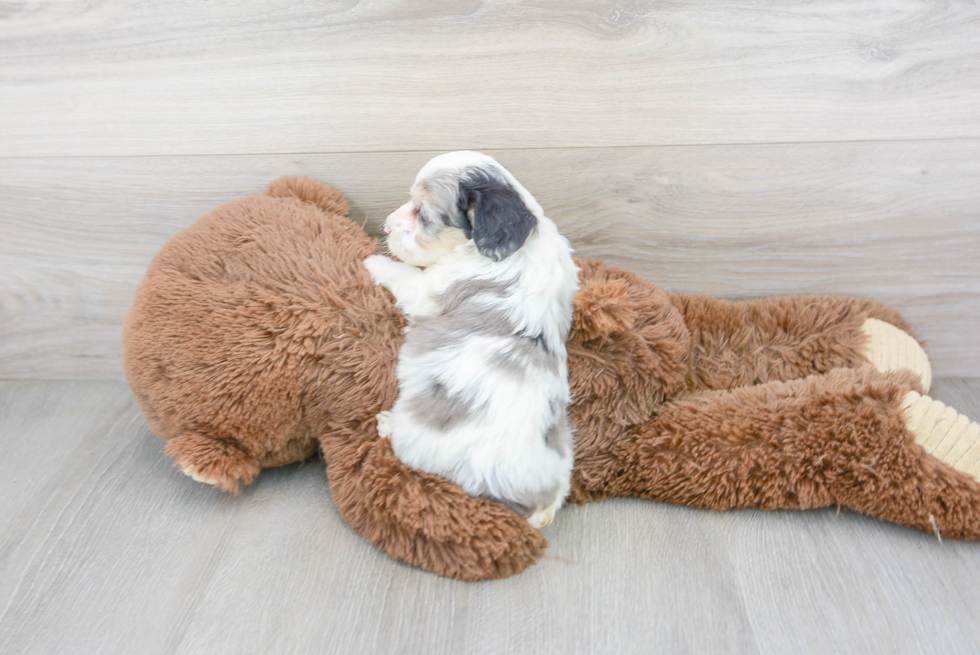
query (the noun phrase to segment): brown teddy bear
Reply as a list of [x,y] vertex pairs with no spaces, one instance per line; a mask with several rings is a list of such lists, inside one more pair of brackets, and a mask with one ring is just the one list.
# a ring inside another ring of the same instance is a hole
[[[873,301],[835,297],[780,297],[737,303],[664,291],[632,273],[581,260],[580,289],[568,352],[576,449],[570,501],[581,503],[623,494],[703,508],[809,508],[837,505],[944,536],[980,538],[980,427],[926,395],[931,375],[926,356],[898,312]],[[396,558],[455,579],[480,580],[516,574],[542,556],[547,541],[505,505],[469,496],[449,481],[405,467],[376,433],[375,414],[392,406],[397,394],[395,367],[405,321],[387,291],[375,286],[361,261],[375,251],[375,243],[347,217],[348,205],[340,192],[306,177],[274,181],[266,193],[225,204],[172,238],[152,261],[124,325],[124,361],[127,378],[153,431],[168,442],[166,450],[188,476],[230,492],[252,481],[262,468],[300,461],[319,451],[326,463],[331,493],[343,518],[360,534]]]

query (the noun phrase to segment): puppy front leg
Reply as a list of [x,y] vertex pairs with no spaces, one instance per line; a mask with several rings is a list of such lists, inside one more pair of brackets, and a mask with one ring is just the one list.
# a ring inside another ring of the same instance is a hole
[[427,286],[421,269],[402,262],[398,262],[381,255],[372,255],[363,261],[376,284],[386,287],[394,295],[397,305],[405,314],[417,317],[438,314],[439,308]]

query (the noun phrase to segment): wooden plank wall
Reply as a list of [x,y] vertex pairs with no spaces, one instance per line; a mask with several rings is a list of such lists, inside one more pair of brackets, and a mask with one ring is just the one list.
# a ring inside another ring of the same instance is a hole
[[973,2],[858,1],[852,2],[611,2],[604,0],[489,2],[460,0],[294,3],[65,2],[8,2],[0,6],[0,378],[119,378],[119,330],[136,283],[154,252],[172,234],[221,202],[256,192],[280,174],[309,174],[347,192],[356,217],[372,229],[401,201],[417,167],[439,151],[464,148],[487,150],[513,170],[567,234],[580,254],[630,268],[671,289],[738,297],[780,293],[840,293],[875,297],[902,308],[926,339],[939,376],[976,376],[980,366],[980,69],[980,6]]

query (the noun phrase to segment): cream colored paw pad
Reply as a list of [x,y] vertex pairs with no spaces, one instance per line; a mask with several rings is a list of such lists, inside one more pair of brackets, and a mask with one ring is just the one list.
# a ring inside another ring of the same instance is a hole
[[877,319],[869,318],[861,327],[862,331],[868,338],[865,356],[879,371],[894,371],[906,369],[920,375],[924,389],[928,392],[932,381],[931,365],[925,352],[921,346],[911,335],[888,323]]
[[206,476],[202,474],[191,466],[186,464],[180,467],[181,472],[198,482],[210,485],[218,485],[220,481],[218,479]]
[[980,425],[941,402],[911,390],[903,399],[902,406],[907,428],[914,435],[916,442],[927,452],[953,467],[980,480]]

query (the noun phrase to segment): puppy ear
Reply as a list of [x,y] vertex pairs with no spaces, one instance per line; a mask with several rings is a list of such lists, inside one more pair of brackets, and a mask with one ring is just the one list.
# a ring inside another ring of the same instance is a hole
[[500,261],[511,255],[522,246],[536,225],[537,220],[521,199],[519,193],[505,182],[495,179],[484,172],[476,170],[467,173],[461,178],[458,207],[470,224],[463,227],[468,237],[472,237],[479,253],[496,261]]

